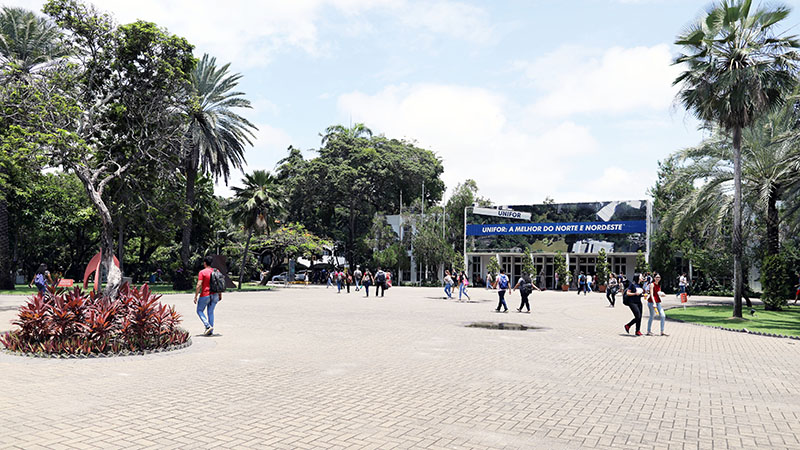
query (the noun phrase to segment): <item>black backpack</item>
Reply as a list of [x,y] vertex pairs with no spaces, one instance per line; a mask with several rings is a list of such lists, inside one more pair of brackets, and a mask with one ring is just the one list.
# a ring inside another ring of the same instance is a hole
[[520,292],[524,295],[529,295],[532,293],[533,289],[533,284],[531,279],[527,277],[522,277],[522,283],[520,287]]
[[383,283],[386,281],[386,277],[384,272],[379,272],[376,277],[376,282],[379,283]]
[[226,282],[225,277],[222,272],[215,268],[212,273],[210,277],[210,292],[215,293],[220,293],[225,292],[226,288]]

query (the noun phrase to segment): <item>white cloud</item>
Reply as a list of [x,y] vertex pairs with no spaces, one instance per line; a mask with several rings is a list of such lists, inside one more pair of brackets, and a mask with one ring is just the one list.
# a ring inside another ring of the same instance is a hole
[[[267,66],[279,53],[299,50],[313,56],[325,56],[333,44],[320,38],[320,24],[331,20],[331,10],[336,11],[345,24],[337,28],[336,34],[358,35],[375,32],[368,19],[359,16],[368,11],[387,12],[400,16],[398,20],[406,25],[469,40],[488,39],[491,31],[486,14],[479,8],[451,1],[439,1],[434,3],[405,0],[231,0],[222,2],[214,0],[139,0],[135,2],[127,0],[91,0],[99,9],[110,12],[119,23],[128,23],[140,19],[154,22],[187,39],[197,47],[196,54],[207,53],[218,56],[224,61],[232,61],[237,70]],[[9,0],[6,6],[19,6],[41,11],[43,0]]]
[[411,86],[390,86],[373,95],[357,92],[341,95],[337,103],[343,114],[352,114],[354,121],[364,121],[376,132],[382,132],[391,137],[413,137],[420,146],[433,150],[443,158],[445,168],[444,181],[450,189],[467,178],[475,178],[483,194],[499,203],[529,202],[543,199],[564,184],[574,158],[591,154],[597,150],[597,144],[588,129],[569,121],[552,124],[517,124],[512,118],[516,107],[501,95],[484,89],[460,86],[424,84]]
[[665,44],[650,47],[621,48],[617,47],[602,51],[573,46],[564,46],[531,62],[517,62],[516,66],[522,69],[533,85],[544,94],[530,109],[536,116],[561,117],[582,113],[625,113],[638,110],[668,110],[677,91],[671,85],[681,69],[673,65],[669,47]]

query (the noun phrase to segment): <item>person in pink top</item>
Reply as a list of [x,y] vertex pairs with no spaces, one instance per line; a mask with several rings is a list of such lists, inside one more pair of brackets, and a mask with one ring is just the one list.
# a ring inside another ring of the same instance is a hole
[[647,329],[647,335],[652,337],[651,328],[654,316],[656,313],[660,316],[661,328],[661,336],[669,336],[664,333],[665,321],[665,315],[661,303],[661,297],[663,293],[660,284],[661,278],[660,274],[656,273],[654,275],[653,281],[649,286],[649,294],[647,298],[649,314]]
[[204,258],[204,268],[199,272],[194,301],[197,306],[197,313],[205,327],[204,335],[209,336],[213,335],[214,319],[214,310],[217,304],[222,298],[222,293],[211,293],[211,275],[215,269],[211,266],[213,262],[213,257],[209,255]]

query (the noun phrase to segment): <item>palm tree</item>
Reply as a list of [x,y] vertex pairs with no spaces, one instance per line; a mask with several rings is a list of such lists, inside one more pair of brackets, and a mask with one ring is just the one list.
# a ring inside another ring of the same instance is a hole
[[243,117],[234,112],[234,108],[251,108],[251,102],[244,98],[243,93],[234,90],[242,75],[228,73],[229,63],[217,68],[215,59],[205,54],[199,62],[192,75],[192,82],[197,100],[194,107],[188,113],[188,123],[184,169],[186,181],[185,203],[190,209],[183,223],[181,253],[182,263],[185,269],[189,266],[192,220],[191,210],[195,203],[195,185],[198,170],[211,175],[216,182],[221,176],[227,186],[231,169],[241,169],[245,161],[244,153],[246,145],[251,145],[257,127]]
[[[16,89],[13,82],[27,83],[32,75],[50,63],[65,55],[65,51],[60,45],[61,32],[50,22],[30,11],[19,8],[3,7],[0,17],[0,81],[5,89],[12,90]],[[0,289],[14,289],[14,280],[10,273],[12,269],[9,251],[8,208],[5,189],[0,181]],[[0,163],[0,180],[5,178],[9,172],[9,167]]]
[[784,103],[786,94],[792,91],[797,82],[796,76],[799,42],[793,38],[776,35],[775,26],[789,15],[789,8],[781,6],[751,10],[752,0],[723,1],[714,4],[703,19],[690,25],[675,43],[683,47],[684,53],[676,58],[675,64],[684,64],[686,68],[673,83],[680,87],[678,98],[684,106],[703,122],[715,124],[732,135],[733,155],[733,180],[734,188],[733,203],[732,246],[734,261],[734,317],[742,317],[742,156],[741,151],[742,131],[767,112]]
[[232,221],[242,226],[247,232],[246,243],[241,265],[238,289],[241,289],[246,267],[251,237],[254,230],[265,230],[269,232],[283,213],[283,209],[280,186],[277,179],[267,171],[257,170],[250,174],[245,174],[244,187],[233,187],[234,198],[229,205],[232,211]]
[[45,18],[37,16],[34,12],[20,8],[3,7],[0,16],[0,65],[5,69],[12,69],[14,73],[26,76],[37,72],[59,58],[67,55],[66,48],[60,42],[62,33],[55,25]]
[[[769,254],[776,254],[779,250],[779,232],[781,217],[776,203],[791,189],[800,186],[800,152],[794,140],[785,138],[794,131],[797,118],[792,103],[785,107],[761,119],[742,132],[742,194],[754,211],[764,217],[766,228],[766,249]],[[675,234],[680,234],[694,225],[701,225],[702,230],[712,238],[725,226],[724,222],[732,215],[733,149],[729,137],[718,130],[698,146],[683,150],[674,155],[686,164],[675,172],[667,187],[680,183],[701,184],[666,211],[664,224]]]

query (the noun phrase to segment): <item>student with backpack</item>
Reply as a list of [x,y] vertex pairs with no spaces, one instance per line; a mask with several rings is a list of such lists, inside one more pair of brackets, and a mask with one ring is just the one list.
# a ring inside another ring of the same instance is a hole
[[209,336],[213,335],[214,321],[214,311],[216,306],[222,299],[222,294],[225,290],[225,276],[219,270],[212,267],[213,261],[213,257],[209,255],[203,258],[204,269],[199,272],[194,299],[194,302],[197,306],[197,313],[206,329],[202,335]]
[[373,277],[369,269],[365,269],[362,280],[362,285],[366,294],[366,297],[369,297],[369,289],[372,284],[373,280]]
[[585,274],[581,271],[578,277],[578,289],[577,293],[579,296],[582,291],[586,296],[587,294],[587,283]]
[[508,277],[505,273],[505,269],[501,269],[500,274],[496,277],[493,288],[498,289],[499,302],[495,312],[500,312],[501,305],[504,309],[503,312],[508,312],[508,308],[504,298],[506,291],[509,287],[509,281]]
[[47,288],[48,284],[52,285],[53,281],[50,273],[47,269],[46,264],[40,264],[32,280],[28,283],[28,287],[36,286],[40,294],[44,294]]
[[521,296],[521,302],[520,307],[516,310],[521,314],[523,307],[527,307],[527,313],[530,313],[530,307],[528,298],[534,289],[541,291],[533,282],[531,275],[522,275],[517,282],[512,290],[512,291],[519,288]]
[[623,303],[630,308],[634,316],[632,320],[623,326],[625,330],[629,335],[631,326],[636,325],[636,336],[642,336],[641,329],[642,311],[643,306],[641,300],[644,293],[643,289],[640,285],[642,278],[641,274],[636,273],[628,285],[623,294]]
[[379,266],[375,275],[375,295],[377,298],[379,290],[381,293],[381,297],[383,297],[386,289],[386,274]]

